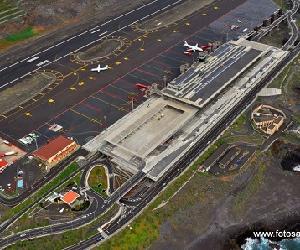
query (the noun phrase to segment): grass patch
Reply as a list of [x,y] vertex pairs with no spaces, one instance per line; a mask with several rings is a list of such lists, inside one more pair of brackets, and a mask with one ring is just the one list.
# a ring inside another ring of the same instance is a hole
[[19,42],[21,42],[41,34],[44,30],[43,28],[37,27],[28,27],[18,32],[11,34],[0,40],[0,50],[7,48]]
[[57,176],[52,180],[39,189],[38,191],[34,193],[21,203],[14,207],[6,211],[1,217],[0,221],[3,222],[18,213],[25,209],[33,204],[37,203],[41,198],[47,194],[54,188],[63,182],[68,178],[76,171],[77,171],[79,166],[75,161],[68,166]]
[[[108,240],[104,242],[97,248],[102,250],[111,249],[125,250],[142,249],[147,248],[154,240],[158,238],[159,234],[159,227],[166,219],[172,215],[174,209],[163,212],[159,212],[158,210],[152,210],[164,201],[168,200],[172,196],[192,175],[200,165],[204,163],[208,158],[218,147],[224,143],[223,139],[219,139],[216,143],[208,148],[208,150],[197,159],[192,166],[191,165],[184,174],[180,176],[169,185],[167,187],[143,212],[140,216],[139,216],[131,223],[132,229],[127,228],[118,233]],[[199,173],[198,175],[208,179],[210,175],[207,173]]]
[[88,179],[88,183],[89,185],[93,190],[101,195],[107,196],[106,195],[106,191],[108,187],[107,178],[106,172],[104,166],[98,165],[100,166],[95,166],[91,171]]
[[38,35],[38,31],[32,27],[28,27],[28,28],[22,30],[16,33],[8,35],[5,39],[6,41],[11,42],[16,42],[25,40],[36,35]]
[[71,245],[76,244],[85,239],[89,238],[98,233],[97,228],[106,222],[116,214],[119,209],[119,205],[113,204],[114,205],[103,214],[98,217],[91,223],[78,229],[70,230],[60,234],[55,234],[39,238],[29,241],[20,241],[13,245],[6,248],[7,249],[21,249],[25,250],[40,249],[48,250],[59,249],[63,249]]
[[238,194],[235,199],[234,203],[234,207],[233,210],[238,214],[243,212],[247,201],[258,191],[260,187],[263,182],[264,176],[267,168],[265,164],[260,164],[260,167],[259,165],[256,173],[245,188],[240,192]]
[[[24,231],[30,229],[38,227],[48,226],[49,224],[49,220],[45,218],[37,218],[33,217],[31,218],[27,215],[29,214],[24,214],[14,223],[12,227],[10,227],[5,231],[5,235],[7,236],[11,234],[13,234]],[[4,237],[4,234],[3,235]]]

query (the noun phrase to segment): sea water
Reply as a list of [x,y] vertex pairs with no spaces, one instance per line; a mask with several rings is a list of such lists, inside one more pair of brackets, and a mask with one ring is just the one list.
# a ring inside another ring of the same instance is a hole
[[277,242],[269,240],[263,237],[259,239],[246,238],[246,243],[240,247],[244,250],[276,250],[300,250],[300,238],[288,239],[284,239],[280,241]]

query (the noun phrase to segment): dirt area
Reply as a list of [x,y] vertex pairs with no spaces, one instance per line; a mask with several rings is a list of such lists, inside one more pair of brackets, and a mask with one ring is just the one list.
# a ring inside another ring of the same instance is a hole
[[207,0],[197,1],[189,0],[191,1],[186,1],[183,3],[175,7],[168,11],[164,12],[161,14],[153,18],[138,24],[137,27],[140,30],[147,31],[151,31],[159,29],[163,27],[168,26],[180,20],[181,20],[195,12],[198,11],[204,7],[214,2],[214,0]]
[[51,84],[55,82],[56,78],[54,74],[47,72],[37,73],[17,84],[10,88],[5,89],[5,90],[0,92],[0,114],[4,114],[10,110],[11,110],[32,98],[46,88]]
[[83,52],[79,52],[76,56],[78,60],[83,61],[96,61],[104,57],[106,57],[110,55],[115,51],[121,48],[124,44],[124,42],[120,39],[109,39],[105,40],[98,45],[91,48]]

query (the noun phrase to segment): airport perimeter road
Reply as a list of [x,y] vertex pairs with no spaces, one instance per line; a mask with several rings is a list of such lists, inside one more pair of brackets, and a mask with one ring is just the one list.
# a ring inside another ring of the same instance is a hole
[[[215,140],[255,98],[257,93],[271,80],[276,76],[277,72],[293,59],[300,51],[300,47],[296,47],[281,63],[274,68],[272,72],[264,79],[240,102],[223,118],[216,124],[212,130],[208,133],[197,143],[193,147],[169,172],[150,189],[148,195],[132,210],[127,213],[122,219],[117,221],[119,223],[112,223],[105,231],[106,235],[111,235],[137,215],[157,194],[162,191],[164,186],[182,172],[185,168],[189,166],[194,159],[210,145],[210,142]],[[9,237],[0,240],[0,247],[3,248],[8,245],[10,245],[19,240],[24,240],[61,232],[79,227],[91,221],[103,212],[115,202],[121,198],[126,192],[145,176],[141,171],[119,189],[113,193],[109,200],[100,207],[95,208],[95,212],[89,213],[70,222],[58,224],[41,228],[38,228],[19,233]],[[104,239],[102,235],[98,234],[93,237],[75,246],[73,246],[69,249],[84,249],[95,244]]]
[[297,24],[293,21],[293,17],[297,14],[300,4],[299,0],[292,0],[293,4],[293,8],[277,19],[262,32],[260,32],[252,37],[251,36],[251,40],[258,41],[269,33],[283,21],[287,19],[288,24],[291,28],[291,36],[284,46],[283,45],[283,49],[288,49],[292,46],[293,46],[296,41],[298,38],[298,28]]
[[[186,168],[192,163],[194,159],[210,145],[210,142],[215,140],[235,119],[240,113],[242,113],[255,98],[257,93],[270,81],[276,76],[277,72],[293,59],[300,51],[300,47],[297,47],[264,79],[239,103],[235,106],[227,116],[220,120],[209,133],[204,136],[173,168],[148,191],[149,192],[147,196],[141,200],[141,202],[121,219],[112,223],[109,227],[104,230],[107,235],[111,235],[126,224],[138,214],[153,198],[163,190],[164,186],[172,180],[182,172]],[[97,234],[89,239],[71,247],[67,248],[69,250],[86,249],[97,244],[105,238],[101,234]]]
[[298,12],[300,5],[299,0],[294,0],[293,2],[293,6],[292,10],[288,12],[288,14],[287,18],[288,24],[291,29],[291,35],[288,41],[284,44],[283,49],[288,49],[293,46],[298,39],[299,35],[299,31],[298,26],[296,22],[296,17],[295,17]]
[[[277,72],[293,59],[300,52],[300,47],[296,47],[281,63],[270,72],[268,76],[264,79],[240,102],[223,118],[216,124],[212,130],[208,133],[197,143],[193,147],[182,159],[177,162],[171,170],[150,189],[148,195],[134,208],[121,218],[123,219],[116,221],[119,223],[112,223],[105,231],[106,235],[111,235],[137,215],[157,194],[162,191],[163,187],[177,176],[187,167],[189,166],[194,159],[210,145],[210,142],[215,140],[235,119],[255,98],[257,93],[270,81],[276,76]],[[102,213],[115,202],[121,198],[126,192],[145,176],[145,173],[140,172],[122,186],[117,191],[113,193],[109,200],[100,207],[96,206],[95,211],[78,218],[74,221],[41,228],[38,228],[19,233],[9,237],[0,240],[0,247],[3,248],[8,245],[10,245],[19,240],[25,240],[55,233],[59,233],[68,230],[77,228],[89,222]],[[99,233],[93,237],[75,246],[72,246],[71,249],[84,249],[95,244],[104,239]]]
[[134,176],[127,182],[112,194],[112,196],[101,205],[96,201],[99,199],[94,199],[89,210],[90,212],[70,222],[60,223],[50,226],[32,229],[25,232],[21,232],[5,238],[0,239],[0,248],[4,248],[5,246],[10,245],[17,241],[22,240],[26,240],[35,238],[40,237],[44,235],[49,235],[54,233],[58,233],[62,232],[66,230],[70,230],[78,228],[90,222],[102,213],[106,211],[110,206],[126,193],[127,193],[129,189],[133,186],[145,176],[145,173],[140,172]]
[[[39,69],[70,55],[71,53],[75,53],[82,49],[95,43],[106,37],[124,29],[138,21],[143,20],[168,9],[182,2],[183,0],[155,0],[128,12],[113,18],[101,24],[97,25],[82,32],[69,37],[64,40],[44,49],[30,57],[24,58],[12,64],[7,65],[0,69],[0,77],[1,81],[0,90],[6,87],[10,87],[17,81],[27,76],[32,72],[39,70]],[[39,57],[31,63],[27,61],[35,57]],[[42,62],[46,63],[39,67],[38,68],[37,64]]]
[[[73,162],[78,156],[83,156],[83,150],[79,150],[73,155],[69,158],[62,162],[55,168],[42,178],[36,182],[25,191],[18,196],[13,198],[6,198],[2,196],[0,196],[0,203],[7,206],[12,207],[16,206],[18,204],[24,200],[24,199],[37,190],[46,183],[50,181],[67,166]],[[1,225],[0,227],[0,232],[1,230]]]

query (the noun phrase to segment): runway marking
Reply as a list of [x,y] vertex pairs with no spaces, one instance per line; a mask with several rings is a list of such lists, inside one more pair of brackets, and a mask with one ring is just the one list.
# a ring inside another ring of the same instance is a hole
[[135,10],[139,10],[145,7],[143,4],[142,6],[141,6]]
[[[118,110],[128,113],[130,111],[128,110],[127,110],[114,104],[110,103],[109,103],[105,101],[100,98],[93,96],[90,97],[101,101],[102,102],[115,108]],[[104,94],[106,93],[104,92],[103,92]]]
[[132,10],[128,12],[124,15],[128,15],[135,11],[136,10]]
[[91,31],[98,28],[99,26],[100,25],[96,25],[96,26],[88,30]]
[[103,26],[111,22],[113,20],[110,20],[106,22],[101,25],[102,26]]
[[154,12],[150,15],[154,15],[158,13],[159,12],[161,11],[159,10],[158,10]]
[[8,68],[9,67],[5,67],[1,69],[0,72]]
[[[159,0],[155,0],[145,5],[143,5],[134,10],[132,10],[126,13],[127,14],[122,14],[119,16],[111,20],[109,20],[102,24],[100,25],[103,26],[111,22],[112,22],[112,20],[116,20],[137,10],[139,10],[143,8],[148,5],[150,5],[158,1]],[[67,39],[66,41],[62,41],[58,43],[43,50],[42,52],[45,52],[55,47],[59,46],[67,41],[69,41],[79,36],[81,36],[87,33],[89,31],[87,30],[86,30],[81,33],[72,37]],[[150,16],[155,14],[166,9],[172,5],[169,4],[163,8],[145,16],[140,19],[141,20],[143,20]],[[75,52],[78,51],[83,48],[90,45],[95,42],[99,41],[99,39],[95,41],[94,41],[91,43],[82,47],[77,50],[75,50]],[[91,31],[99,27],[99,25],[98,25],[94,27],[90,29],[88,30]],[[182,1],[183,0],[179,0],[173,3],[171,4],[174,5]],[[19,63],[21,63],[19,62],[17,62],[13,64],[8,67],[12,67]],[[127,27],[128,25],[122,27],[117,31],[119,31]],[[137,20],[129,24],[132,25],[139,21]],[[41,52],[41,51],[37,53],[32,56],[36,56],[40,54]],[[61,59],[63,57],[61,57],[57,59],[56,58],[55,62]],[[8,83],[0,87],[2,88],[8,85]],[[0,72],[6,69],[7,68],[4,68],[0,70]],[[49,63],[49,64],[42,66],[44,67],[52,63]],[[26,61],[23,59],[21,62]],[[62,56],[64,57],[68,56],[66,55]],[[40,67],[37,69],[33,71],[35,71],[39,69]],[[15,82],[13,81],[9,82],[11,83]],[[115,31],[110,34],[117,32]]]
[[[122,76],[114,80],[105,86],[106,87],[110,86],[114,84],[126,76],[130,76],[128,75],[136,69],[137,68],[134,68]],[[44,126],[50,122],[56,119],[60,116],[61,116],[65,113],[71,109],[69,108],[67,109],[66,109],[62,112],[53,117],[47,122],[42,124],[38,129]],[[159,58],[160,56],[169,50],[169,48],[161,52],[155,56],[148,60],[142,64],[141,65],[141,66],[152,61],[156,62],[155,61],[155,59]],[[191,37],[199,32],[199,30],[198,30],[192,34],[189,35],[184,38],[185,40]],[[73,105],[72,107],[76,107],[75,106],[80,104],[88,98],[90,97],[87,97],[85,98],[79,102]],[[183,42],[181,41],[177,43],[171,46],[175,46]],[[101,88],[95,93],[99,93],[103,88]],[[133,77],[135,77],[134,74]],[[12,122],[14,121],[13,119]]]
[[178,3],[182,2],[182,0],[179,0],[171,4],[174,5]]
[[[122,91],[127,94],[129,95],[133,95],[137,93],[135,92],[130,92],[126,90],[121,87],[118,87],[114,85],[111,85],[112,88]],[[121,99],[124,101],[126,100]]]
[[121,15],[113,19],[113,20],[117,20],[125,15],[121,14]]
[[70,112],[71,111],[77,114],[78,115],[79,115],[86,118],[87,119],[92,122],[96,123],[100,125],[101,125],[103,124],[99,121],[86,115],[81,113],[77,111],[72,108],[70,108]]

